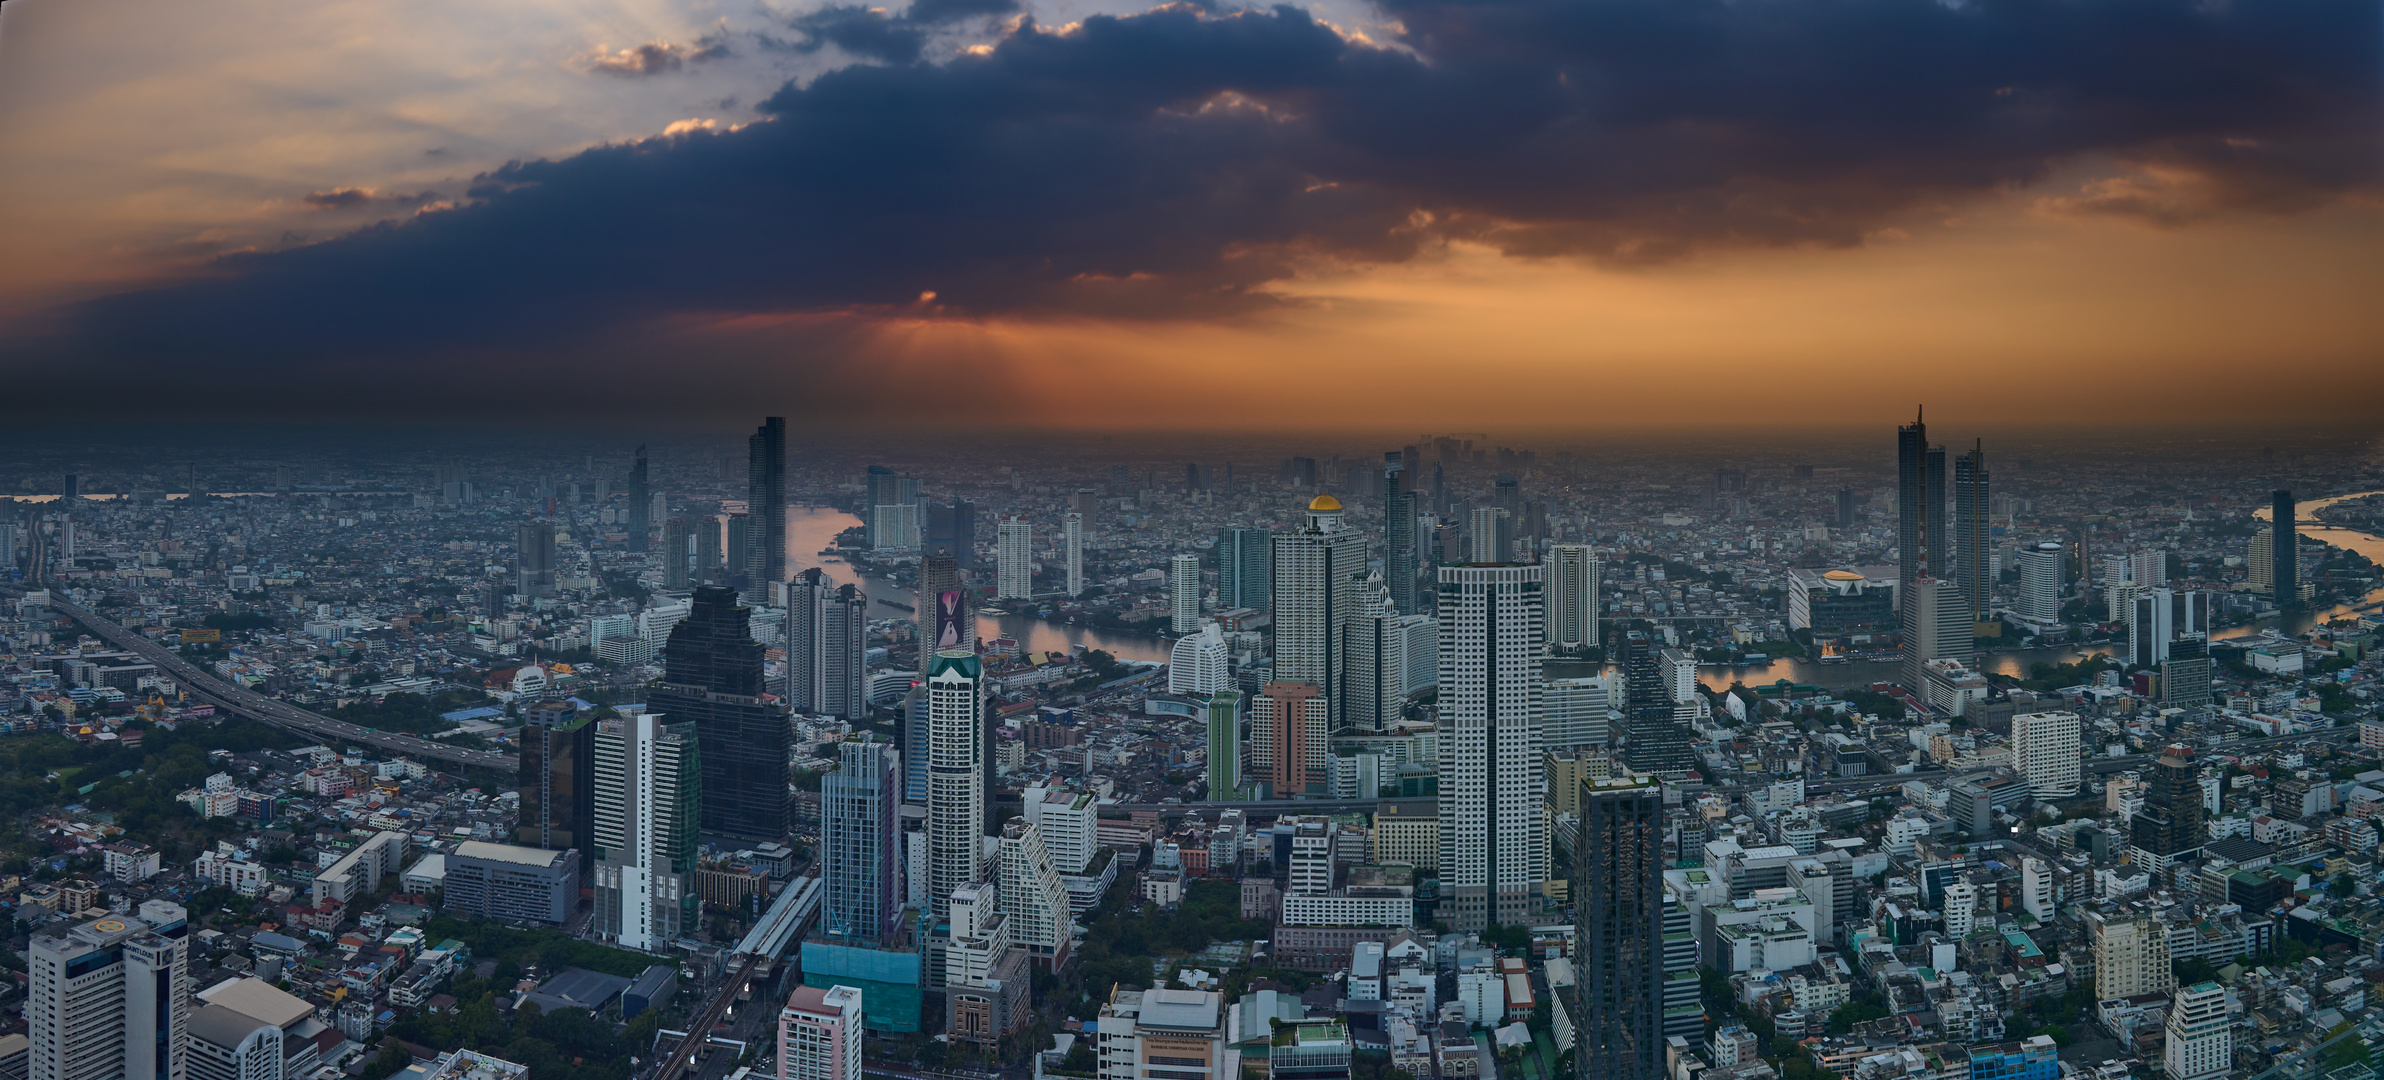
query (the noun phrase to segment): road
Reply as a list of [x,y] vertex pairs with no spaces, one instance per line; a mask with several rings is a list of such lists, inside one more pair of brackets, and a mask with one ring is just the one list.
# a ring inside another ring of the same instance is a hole
[[175,651],[61,597],[54,589],[48,606],[75,619],[111,645],[131,652],[173,678],[182,690],[205,703],[331,744],[361,745],[404,756],[437,760],[458,765],[517,773],[519,759],[514,755],[469,749],[402,734],[379,732],[303,709],[234,684],[188,662]]

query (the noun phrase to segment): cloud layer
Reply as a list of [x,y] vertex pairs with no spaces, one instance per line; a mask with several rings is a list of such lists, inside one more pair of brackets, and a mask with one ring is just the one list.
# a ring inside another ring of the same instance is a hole
[[[783,87],[760,106],[767,119],[510,165],[480,178],[466,204],[291,251],[225,256],[208,279],[96,301],[79,310],[78,349],[102,353],[357,356],[434,348],[548,346],[680,317],[835,311],[1169,318],[1247,313],[1280,303],[1268,287],[1308,267],[1403,261],[1454,238],[1517,254],[1652,263],[1709,248],[1849,245],[1910,213],[2029,185],[2079,161],[2115,161],[2125,175],[2044,208],[2184,224],[2220,215],[2303,211],[2378,188],[2378,6],[2369,0],[1762,0],[1385,0],[1398,40],[1376,44],[1289,7],[1222,13],[1185,5],[1054,29],[1025,20],[991,48],[921,63],[931,24],[996,11],[981,0],[943,0],[923,13],[829,8],[797,27],[806,42],[877,60]],[[638,75],[667,71],[681,52],[611,54]]]

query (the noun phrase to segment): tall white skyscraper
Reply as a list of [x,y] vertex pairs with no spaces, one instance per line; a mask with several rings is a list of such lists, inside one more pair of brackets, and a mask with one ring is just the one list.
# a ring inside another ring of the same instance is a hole
[[1029,598],[1032,594],[1032,524],[1023,518],[1012,516],[1002,518],[997,527],[997,598]]
[[2033,627],[2044,628],[2059,625],[2065,557],[2063,546],[2057,542],[2047,541],[2024,549],[2020,554],[2020,586],[2017,598],[2017,615]]
[[155,900],[142,903],[137,916],[112,916],[31,937],[28,953],[26,1080],[186,1080],[188,1075],[190,998],[187,912],[177,904]]
[[975,655],[956,651],[938,655],[931,663],[927,683],[929,724],[928,769],[928,888],[933,916],[938,922],[948,918],[952,893],[983,879],[983,841],[986,834],[986,735],[981,663]]
[[1513,524],[1510,512],[1502,507],[1483,506],[1474,508],[1471,512],[1467,528],[1468,561],[1478,564],[1505,562],[1510,556]]
[[2078,713],[2063,711],[2020,713],[2012,719],[2012,757],[2015,770],[2028,782],[2035,797],[2041,800],[2069,797],[2077,793],[2081,784],[2083,764],[2082,721]]
[[1038,964],[1054,972],[1065,965],[1070,949],[1072,916],[1068,895],[1037,825],[1021,820],[1013,820],[1004,826],[998,854],[999,907],[1010,919],[1013,945],[1027,949]]
[[1974,656],[1974,621],[1965,597],[1955,582],[1922,575],[1902,587],[1901,609],[1903,659],[1901,680],[1906,689],[1925,699],[1929,691],[1927,679],[1928,661],[1953,658],[1968,666]]
[[1553,649],[1576,649],[1599,644],[1599,621],[1600,569],[1594,549],[1583,544],[1556,544],[1549,547],[1543,560],[1548,576],[1548,644]]
[[635,949],[660,951],[672,940],[693,929],[700,914],[700,897],[694,886],[700,825],[701,777],[695,723],[665,723],[662,714],[642,713],[599,722],[595,735],[594,838],[596,866],[594,928],[601,937]]
[[1201,572],[1199,557],[1194,554],[1178,554],[1172,557],[1169,573],[1169,582],[1173,632],[1180,634],[1188,634],[1199,630],[1202,592]]
[[1178,639],[1171,648],[1168,676],[1168,693],[1193,696],[1203,700],[1231,686],[1228,646],[1215,621],[1204,621],[1198,632]]
[[1441,631],[1439,691],[1440,863],[1444,916],[1458,929],[1522,925],[1537,906],[1547,878],[1542,757],[1543,688],[1540,668],[1546,624],[1543,565],[1441,566],[1436,609]]
[[1334,718],[1339,716],[1342,703],[1341,670],[1346,629],[1362,603],[1368,570],[1365,537],[1344,525],[1342,505],[1331,495],[1317,495],[1309,505],[1305,527],[1275,535],[1272,573],[1273,681],[1311,683],[1321,691]]
[[1066,594],[1072,597],[1081,595],[1085,589],[1083,550],[1084,534],[1084,518],[1082,514],[1071,512],[1064,517],[1064,551],[1066,578]]
[[2232,1039],[2226,989],[2214,982],[2205,981],[2181,988],[2173,995],[2166,1023],[2165,1070],[2170,1080],[2216,1080],[2232,1072]]
[[864,1034],[863,990],[839,984],[827,989],[806,986],[796,988],[778,1017],[778,1080],[862,1080]]

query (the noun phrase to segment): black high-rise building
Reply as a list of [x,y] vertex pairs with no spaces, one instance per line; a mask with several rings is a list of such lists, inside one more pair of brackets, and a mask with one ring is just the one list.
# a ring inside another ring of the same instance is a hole
[[575,711],[568,701],[540,702],[526,711],[520,735],[518,779],[519,806],[515,839],[517,844],[552,850],[583,849],[583,876],[592,871],[596,862],[591,835],[594,811],[594,713]]
[[1836,495],[1836,526],[1841,529],[1851,528],[1855,525],[1857,507],[1855,493],[1852,488],[1841,488]]
[[1985,621],[1989,609],[1990,475],[1983,458],[1983,443],[1977,443],[1973,450],[1955,460],[1952,488],[1953,514],[1953,550],[1951,560],[1953,579],[1961,589],[1971,610],[1973,621]]
[[2156,756],[2143,809],[2132,818],[2132,847],[2150,856],[2148,869],[2156,871],[2201,848],[2203,828],[2203,795],[2193,748],[2173,743]]
[[786,554],[786,503],[785,418],[768,416],[749,439],[748,484],[748,554],[744,570],[747,581],[746,596],[759,604],[769,602],[771,585],[785,580]]
[[1658,1080],[1663,1074],[1663,921],[1661,843],[1664,820],[1661,786],[1642,777],[1584,782],[1580,790],[1579,842],[1573,872],[1579,975],[1576,989],[1580,1023],[1576,1051],[1575,1080]]
[[649,467],[646,447],[642,444],[637,447],[629,478],[627,495],[628,503],[627,545],[630,552],[643,552],[649,549],[650,516]]
[[1647,632],[1634,630],[1624,633],[1617,653],[1625,682],[1625,762],[1634,770],[1645,773],[1685,772],[1693,766],[1687,729],[1675,716],[1676,705],[1664,676],[1659,648]]
[[2277,490],[2272,493],[2271,568],[2275,603],[2279,608],[2297,607],[2300,602],[2296,509],[2291,490]]
[[975,506],[971,500],[955,498],[951,504],[929,504],[925,511],[925,535],[921,538],[924,550],[947,552],[961,570],[975,568],[976,534]]
[[648,698],[648,707],[674,723],[695,723],[702,770],[701,830],[705,834],[766,841],[782,840],[787,830],[789,714],[785,706],[764,700],[763,646],[750,637],[750,609],[740,604],[734,591],[717,585],[696,588],[688,616],[673,628],[664,649],[664,676]]
[[1408,474],[1400,451],[1386,452],[1381,487],[1384,521],[1384,575],[1393,607],[1402,615],[1420,614],[1417,604],[1416,506],[1414,493],[1408,488]]
[[1944,447],[1928,445],[1925,424],[1916,412],[1915,424],[1898,427],[1898,503],[1899,523],[1898,546],[1899,582],[1906,587],[1922,576],[1942,578],[1951,572],[1946,520],[1946,476]]
[[525,598],[552,598],[556,590],[556,538],[552,522],[532,519],[518,523],[516,541],[515,592]]

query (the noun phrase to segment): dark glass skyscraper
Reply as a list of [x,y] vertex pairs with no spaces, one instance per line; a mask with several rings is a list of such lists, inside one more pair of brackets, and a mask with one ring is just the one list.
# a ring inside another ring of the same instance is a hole
[[520,801],[515,840],[521,845],[552,850],[584,848],[583,871],[592,871],[595,861],[591,832],[594,810],[594,713],[575,711],[567,701],[541,702],[526,711],[520,734],[518,788]]
[[1581,1025],[1577,1039],[1576,1080],[1658,1080],[1663,1074],[1663,927],[1661,837],[1664,821],[1661,787],[1649,778],[1627,777],[1614,780],[1585,782],[1580,791],[1580,830],[1572,886],[1577,915],[1576,931],[1580,977],[1576,989]]
[[1402,615],[1418,614],[1417,599],[1416,499],[1408,484],[1407,464],[1398,451],[1386,452],[1381,488],[1385,540],[1384,555],[1384,579],[1394,608]]
[[823,779],[821,798],[821,880],[825,892],[820,911],[820,931],[836,943],[874,946],[894,940],[901,930],[902,891],[900,887],[901,845],[899,810],[902,799],[901,757],[884,737],[864,734],[838,744],[838,769]]
[[1899,583],[1906,585],[1921,577],[1945,577],[1950,571],[1946,518],[1947,489],[1944,447],[1928,445],[1925,424],[1916,414],[1915,424],[1898,427],[1898,543]]
[[786,500],[785,421],[783,417],[768,417],[749,439],[748,488],[748,560],[744,570],[748,583],[746,596],[755,602],[768,602],[771,584],[785,580],[786,552]]
[[2298,606],[2300,601],[2296,509],[2292,494],[2289,490],[2277,490],[2272,494],[2271,567],[2275,604],[2281,608]]
[[2131,832],[2132,848],[2149,856],[2147,869],[2159,871],[2175,860],[2201,848],[2203,825],[2203,795],[2193,748],[2173,743],[2156,756],[2143,810],[2134,815]]
[[705,834],[768,841],[783,839],[788,821],[788,713],[785,706],[763,700],[763,646],[750,638],[750,609],[738,603],[735,592],[722,586],[697,587],[688,616],[673,628],[664,649],[665,674],[648,699],[649,708],[676,723],[694,722],[698,734],[703,783],[702,830]]
[[1619,659],[1625,683],[1625,761],[1632,769],[1645,773],[1667,773],[1687,771],[1694,764],[1689,748],[1688,731],[1675,715],[1676,704],[1664,677],[1659,648],[1646,632],[1633,630],[1622,635]]
[[1971,610],[1973,621],[1984,621],[1989,610],[1990,476],[1984,461],[1983,444],[1974,444],[1973,450],[1955,460],[1952,490],[1953,508],[1953,575]]
[[1271,607],[1272,531],[1264,529],[1226,527],[1219,529],[1216,548],[1219,572],[1218,609],[1223,610],[1238,608],[1267,610]]
[[642,444],[637,447],[629,478],[627,497],[628,504],[627,543],[629,552],[645,552],[649,547],[650,509],[651,499],[648,484],[648,460],[646,447]]

